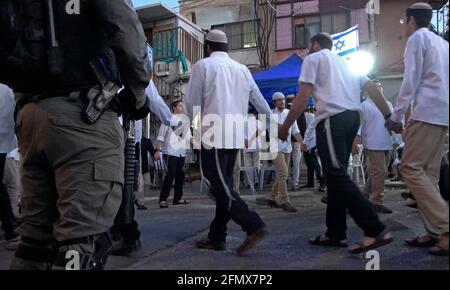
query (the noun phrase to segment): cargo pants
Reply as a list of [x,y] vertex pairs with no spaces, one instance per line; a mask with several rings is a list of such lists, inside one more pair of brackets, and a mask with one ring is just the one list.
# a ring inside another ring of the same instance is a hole
[[83,102],[78,99],[73,100],[63,97],[56,97],[43,100],[37,103],[29,103],[18,114],[16,125],[16,132],[19,142],[19,148],[23,158],[22,182],[23,186],[22,207],[22,217],[23,223],[18,230],[23,237],[41,241],[52,239],[62,242],[108,232],[112,225],[120,206],[124,176],[124,132],[119,122],[117,114],[112,111],[106,111],[94,125],[89,125],[83,122],[81,116]]

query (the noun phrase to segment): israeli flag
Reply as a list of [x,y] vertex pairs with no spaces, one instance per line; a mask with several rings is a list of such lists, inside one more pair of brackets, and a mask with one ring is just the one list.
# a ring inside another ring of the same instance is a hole
[[333,42],[333,47],[332,51],[340,56],[347,56],[357,51],[359,47],[359,34],[358,25],[357,25],[343,32],[333,35],[332,34]]

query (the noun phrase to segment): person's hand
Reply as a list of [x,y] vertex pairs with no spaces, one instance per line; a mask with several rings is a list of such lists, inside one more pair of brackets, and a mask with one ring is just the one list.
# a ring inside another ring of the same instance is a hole
[[280,125],[278,128],[278,135],[279,139],[283,141],[287,141],[287,140],[289,136],[289,130],[284,128],[285,127]]
[[140,108],[136,108],[136,102],[137,104],[136,97],[129,88],[125,88],[117,96],[121,104],[123,114],[128,116],[132,120],[141,120],[147,117],[151,111],[150,110],[150,103],[148,98],[144,94],[145,99],[144,103]]
[[308,150],[308,146],[304,143],[301,143],[301,152],[306,152]]
[[403,133],[404,129],[404,128],[402,123],[395,122],[390,119],[388,119],[385,124],[385,126],[390,132],[394,132],[398,134],[399,134]]
[[355,156],[359,154],[360,153],[360,149],[359,145],[363,144],[362,143],[362,141],[361,136],[357,135],[354,140],[353,144],[352,145],[352,155]]
[[156,151],[154,155],[154,159],[157,161],[161,160],[161,152],[160,151]]

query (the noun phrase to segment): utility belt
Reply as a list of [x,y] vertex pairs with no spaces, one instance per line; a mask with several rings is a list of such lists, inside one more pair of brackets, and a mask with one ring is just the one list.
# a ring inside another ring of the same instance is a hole
[[103,58],[94,58],[89,64],[90,68],[97,78],[98,85],[79,90],[58,90],[28,97],[24,96],[18,100],[15,113],[16,118],[19,111],[26,105],[31,102],[38,102],[48,98],[59,97],[66,97],[73,101],[83,100],[85,104],[82,111],[82,117],[84,122],[91,125],[97,122],[104,112],[110,108],[114,109],[119,115],[121,114],[120,105],[117,96],[122,88],[122,85],[117,80],[112,77],[111,71]]
[[[79,100],[83,101],[84,105],[82,112],[84,116],[87,112],[86,111],[91,105],[93,100],[90,99],[89,94],[96,89],[92,88],[85,88],[87,89],[75,90],[66,90],[56,91],[34,95],[29,94],[19,97],[16,102],[15,115],[15,119],[17,119],[17,116],[21,109],[23,109],[27,104],[32,103],[38,103],[45,100],[53,98],[66,98],[70,102],[78,102]],[[120,103],[116,97],[113,100],[106,104],[102,109],[98,110],[98,118],[94,121],[86,122],[89,124],[93,124],[97,121],[101,114],[109,109],[115,112],[119,115],[121,115],[122,111]]]

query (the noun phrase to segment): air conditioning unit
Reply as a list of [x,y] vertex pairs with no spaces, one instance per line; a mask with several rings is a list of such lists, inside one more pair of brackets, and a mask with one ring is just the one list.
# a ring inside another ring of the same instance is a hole
[[156,62],[155,65],[155,75],[159,77],[166,77],[170,75],[170,67],[168,63],[162,62]]

